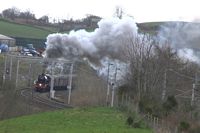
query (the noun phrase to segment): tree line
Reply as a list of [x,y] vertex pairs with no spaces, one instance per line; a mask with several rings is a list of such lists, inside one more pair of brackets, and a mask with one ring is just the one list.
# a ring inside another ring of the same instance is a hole
[[44,15],[38,19],[37,20],[34,13],[33,13],[29,10],[23,11],[19,11],[21,10],[15,7],[11,7],[13,8],[10,8],[3,10],[0,16],[3,18],[8,19],[14,20],[17,19],[22,19],[29,20],[27,19],[32,20],[36,20],[40,21],[44,23],[49,23],[49,17],[46,15]]
[[130,33],[125,40],[121,40],[124,47],[122,56],[129,65],[128,72],[124,78],[124,84],[119,87],[118,93],[119,99],[123,100],[123,95],[128,95],[134,102],[137,106],[139,112],[152,114],[154,116],[161,118],[170,118],[170,122],[171,121],[178,123],[182,121],[193,122],[198,119],[199,121],[198,109],[197,105],[199,104],[198,98],[199,94],[199,80],[198,76],[200,68],[199,64],[186,59],[180,57],[176,49],[175,49],[170,46],[170,42],[160,42],[155,39],[157,38],[147,35],[141,35],[135,36]]

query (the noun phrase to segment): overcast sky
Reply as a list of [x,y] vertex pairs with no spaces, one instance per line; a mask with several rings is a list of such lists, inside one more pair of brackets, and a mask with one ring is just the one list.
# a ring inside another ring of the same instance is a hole
[[164,21],[179,21],[177,20],[187,21],[200,20],[200,2],[197,0],[2,0],[0,7],[0,13],[5,9],[12,7],[16,7],[23,11],[28,9],[33,12],[36,16],[38,18],[44,15],[47,15],[53,18],[60,19],[68,19],[72,17],[75,19],[85,17],[86,14],[91,14],[99,16],[105,18],[113,16],[116,6],[119,6],[123,8],[126,14],[128,14],[134,17],[136,22]]

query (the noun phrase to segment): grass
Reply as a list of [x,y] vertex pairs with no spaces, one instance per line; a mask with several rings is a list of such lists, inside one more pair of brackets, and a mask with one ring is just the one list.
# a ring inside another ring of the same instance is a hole
[[165,22],[148,22],[144,23],[138,23],[137,25],[139,28],[139,32],[145,33],[149,33],[151,35],[156,35],[157,34],[159,30],[161,25],[165,24]]
[[59,32],[58,28],[54,27],[46,26],[40,26],[34,25],[34,27],[38,28],[49,31],[50,32],[54,32],[55,33]]
[[50,31],[45,29],[39,28],[33,26],[20,24],[14,23],[0,19],[0,34],[3,34],[8,36],[19,37],[32,38],[36,38],[41,39],[46,38],[47,34],[48,36],[49,34],[55,32],[52,30]]
[[126,116],[121,112],[117,110],[108,108],[99,107],[97,108],[90,108],[72,109],[60,110],[62,111],[48,112],[29,116],[25,116],[17,118],[0,121],[0,133],[151,133],[153,132],[149,129],[140,129],[128,127],[125,123],[126,119]]

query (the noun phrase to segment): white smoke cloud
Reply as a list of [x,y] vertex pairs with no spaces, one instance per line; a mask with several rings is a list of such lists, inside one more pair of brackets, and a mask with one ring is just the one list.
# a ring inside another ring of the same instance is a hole
[[123,46],[121,42],[125,39],[130,35],[136,35],[137,33],[138,28],[137,28],[136,24],[132,18],[126,17],[128,18],[118,19],[119,18],[102,19],[98,24],[99,28],[95,29],[94,32],[88,32],[84,30],[74,31],[72,31],[68,34],[52,34],[47,37],[47,43],[46,41],[47,46],[46,53],[46,57],[53,58],[57,58],[63,57],[67,58],[76,57],[88,58],[92,63],[92,60],[100,60],[105,57],[107,57],[115,59],[119,59],[119,55]]
[[[45,53],[46,57],[51,58],[66,58],[68,59],[76,57],[85,59],[89,61],[91,66],[98,71],[100,75],[107,76],[107,72],[108,62],[113,64],[117,64],[117,66],[121,68],[122,74],[119,73],[119,78],[123,77],[127,70],[127,64],[120,61],[120,55],[122,51],[123,47],[123,41],[130,37],[134,37],[134,36],[143,38],[141,37],[143,36],[138,34],[138,28],[136,24],[132,18],[125,18],[121,19],[115,18],[108,19],[102,19],[98,24],[98,28],[93,31],[95,32],[88,32],[84,30],[72,31],[68,34],[59,34],[61,33],[54,34],[50,34],[47,38],[47,43],[46,41],[47,47]],[[200,63],[200,25],[195,25],[187,23],[173,22],[175,23],[167,23],[166,25],[162,26],[160,31],[158,35],[161,41],[168,41],[171,46],[177,50],[180,57],[196,62]],[[98,61],[102,65],[100,66],[93,65]],[[111,75],[115,73],[116,72],[111,72]],[[115,70],[115,68],[112,69]]]
[[186,59],[187,59],[194,62],[200,63],[199,61],[200,61],[198,56],[196,56],[196,55],[192,49],[184,48],[183,49],[179,49],[178,51],[178,55],[183,58]]
[[199,63],[200,61],[200,53],[199,55],[200,49],[200,25],[199,23],[195,23],[177,22],[169,22],[171,23],[167,23],[161,27],[159,34],[158,34],[161,41],[168,41],[169,44],[178,51],[179,55],[183,58],[185,58],[189,60],[194,61]]

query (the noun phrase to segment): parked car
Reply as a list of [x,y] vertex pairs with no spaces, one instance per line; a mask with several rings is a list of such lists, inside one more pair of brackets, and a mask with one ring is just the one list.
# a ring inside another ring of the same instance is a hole
[[40,56],[40,53],[36,51],[32,44],[27,44],[26,47],[24,47],[22,48],[21,53],[22,55],[31,56]]

